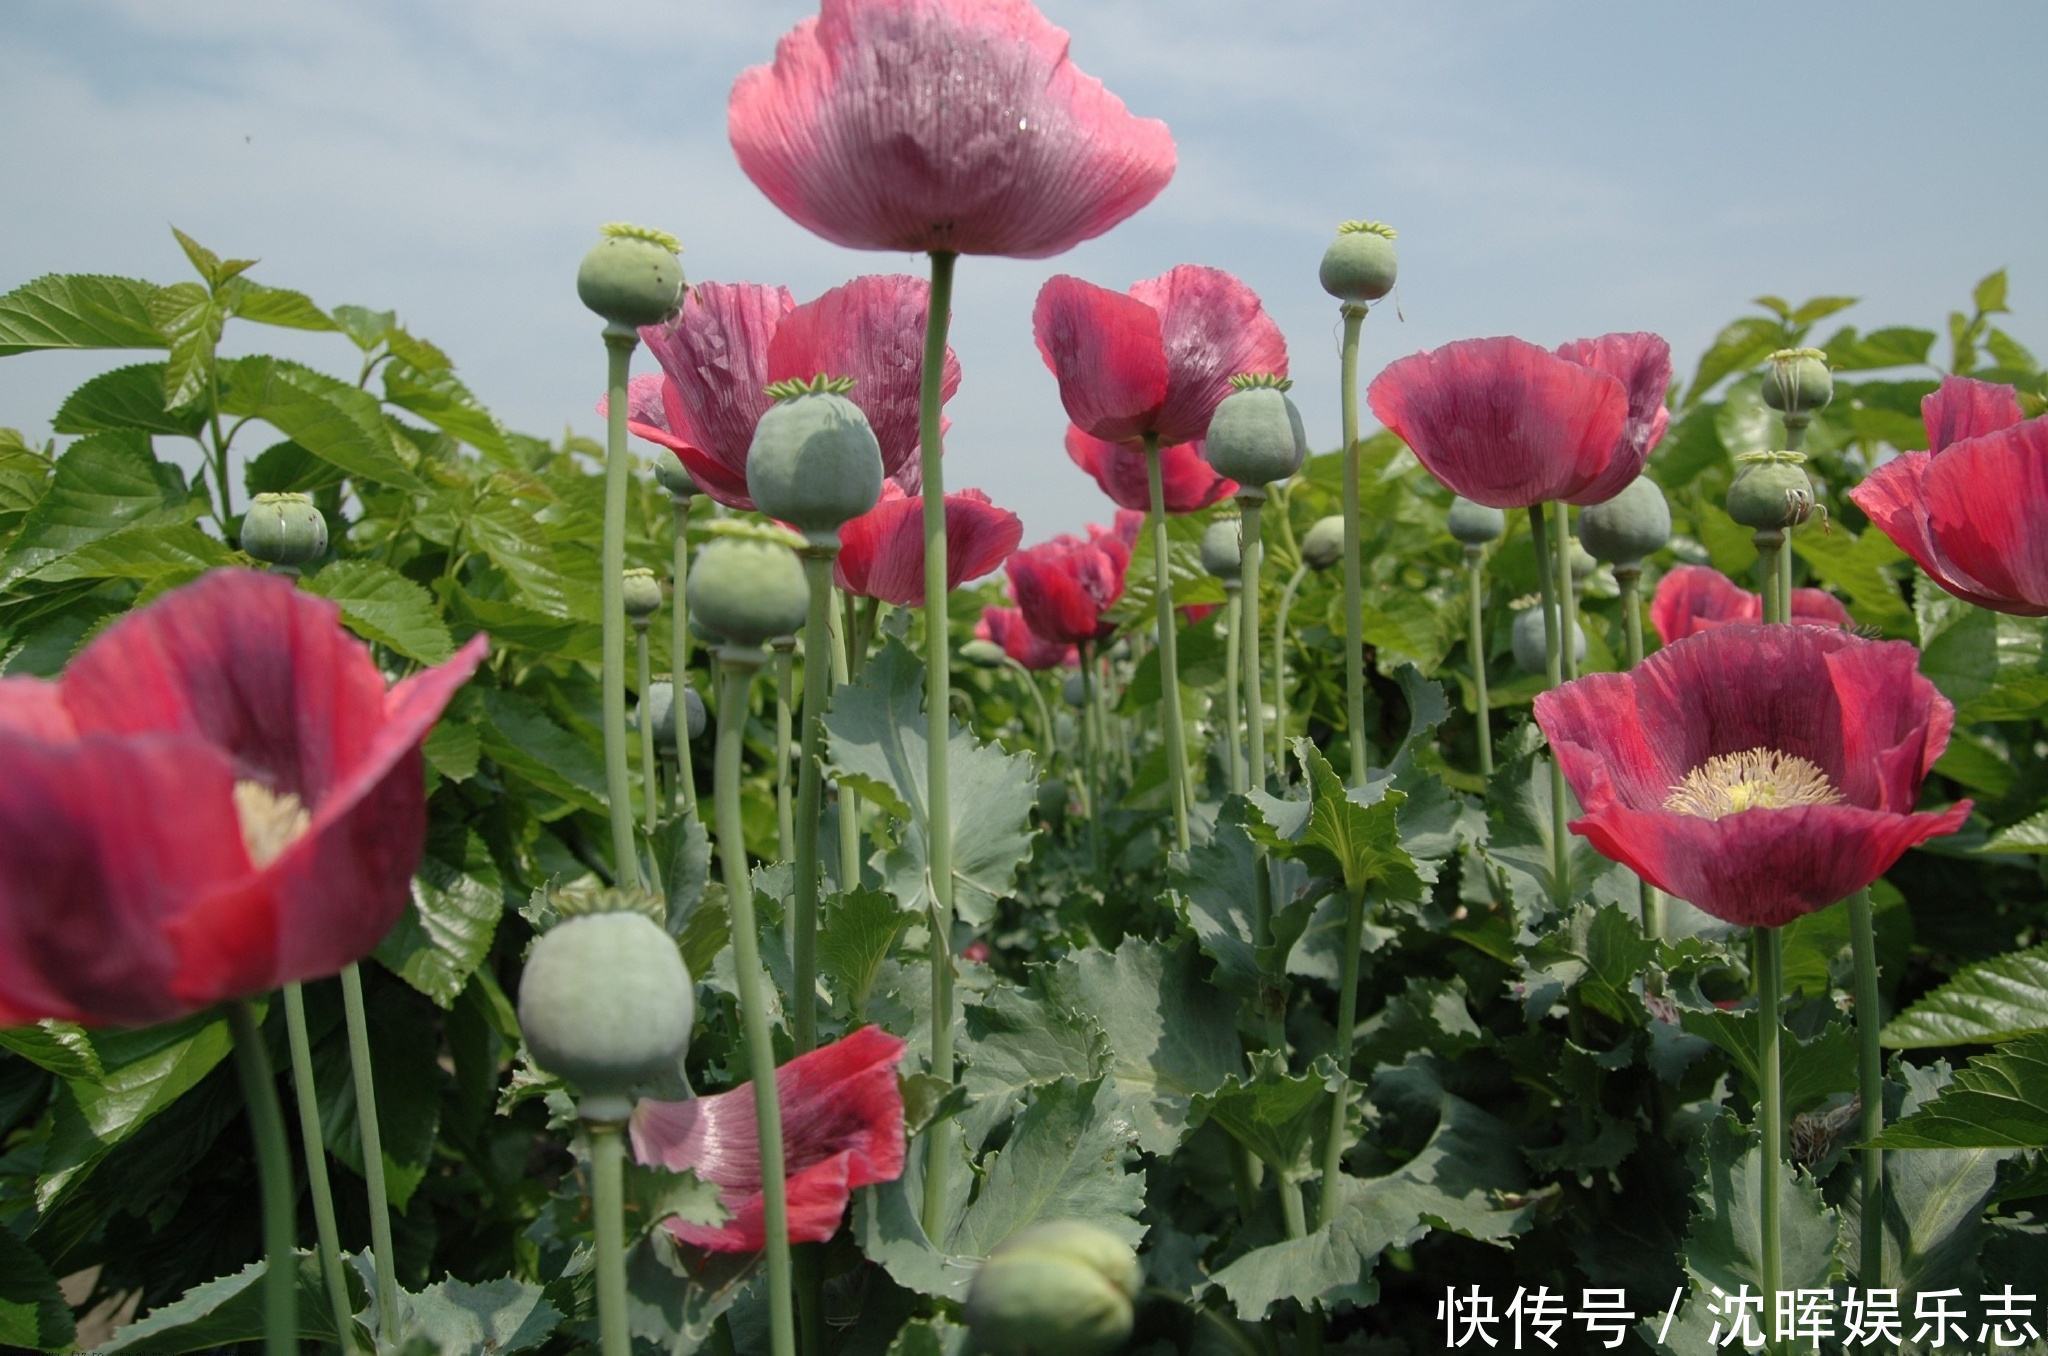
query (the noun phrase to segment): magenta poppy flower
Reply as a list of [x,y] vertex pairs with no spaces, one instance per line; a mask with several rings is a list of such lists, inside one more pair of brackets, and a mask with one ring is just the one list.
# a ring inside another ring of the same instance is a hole
[[[924,598],[925,550],[922,519],[923,500],[887,483],[875,508],[845,524],[840,530],[841,550],[835,564],[835,581],[843,591],[900,606],[920,606]],[[980,490],[968,489],[945,494],[948,591],[994,570],[1010,555],[1021,538],[1021,523],[1015,514],[995,506]]]
[[1042,287],[1034,311],[1034,334],[1043,359],[1058,380],[1062,401],[1071,421],[1089,435],[1117,444],[1154,436],[1162,447],[1203,440],[1216,407],[1230,392],[1230,377],[1245,373],[1287,374],[1285,339],[1254,292],[1231,274],[1209,267],[1182,265],[1120,293],[1065,275],[1055,276]]
[[[1760,622],[1763,617],[1762,599],[1706,565],[1679,565],[1660,580],[1650,605],[1650,619],[1665,646],[1704,630],[1734,622]],[[1832,595],[1819,588],[1800,588],[1792,590],[1792,622],[1852,629],[1856,625],[1844,605]]]
[[757,284],[694,283],[674,320],[641,329],[641,338],[662,368],[670,384],[662,389],[665,426],[673,448],[699,488],[721,504],[742,510],[755,507],[747,493],[746,463],[756,424],[772,402],[765,389],[773,379],[768,353],[778,325],[796,306],[787,288]]
[[1922,405],[1932,451],[1904,453],[1882,464],[1848,495],[1936,583],[1955,596],[1982,607],[2019,616],[2048,616],[2048,418],[2022,419],[2013,388],[1951,376]]
[[1027,669],[1038,671],[1077,664],[1078,658],[1074,645],[1044,639],[1031,629],[1018,607],[985,607],[975,630],[977,638],[990,641],[1000,646],[1008,656]]
[[791,219],[834,243],[853,248],[1040,258],[1055,255],[1111,229],[1157,197],[1175,170],[1174,143],[1164,123],[1132,116],[1115,96],[1069,61],[1067,34],[1050,24],[1028,0],[823,0],[820,13],[783,36],[772,65],[747,69],[733,87],[728,110],[729,136],[742,170]]
[[[1064,441],[1069,458],[1096,481],[1099,487],[1120,507],[1142,513],[1149,505],[1148,467],[1141,445],[1103,441],[1070,424]],[[1201,442],[1189,442],[1160,448],[1162,486],[1168,514],[1194,513],[1238,492],[1237,483],[1218,474],[1205,458]]]
[[1954,832],[1970,814],[1967,800],[1939,812],[1915,812],[1922,781],[1947,744],[1954,709],[1915,668],[1919,654],[1906,643],[1867,641],[1845,631],[1811,626],[1735,623],[1711,629],[1661,649],[1629,673],[1591,675],[1537,696],[1534,713],[1584,811],[1570,828],[1650,883],[1730,923],[1774,927],[1834,903],[1877,879],[1909,848],[1934,836]]
[[[793,1243],[825,1242],[836,1233],[853,1189],[898,1178],[904,1166],[905,1126],[897,1073],[905,1042],[875,1027],[864,1027],[781,1066],[775,1073],[784,1142],[789,1236]],[[680,1102],[640,1101],[630,1120],[631,1141],[636,1161],[689,1171],[715,1186],[730,1217],[719,1226],[703,1226],[672,1218],[666,1227],[682,1243],[713,1252],[754,1252],[765,1247],[765,1227],[753,1088],[745,1084],[718,1094]]]
[[1590,505],[1613,497],[1635,479],[1669,421],[1661,403],[1672,376],[1668,344],[1653,334],[1619,334],[1568,343],[1555,353],[1513,337],[1467,340],[1411,355],[1389,365],[1369,387],[1368,402],[1381,423],[1401,437],[1427,470],[1456,494],[1491,507],[1512,510],[1555,500]]
[[1122,595],[1131,549],[1117,534],[1091,527],[1089,539],[1063,535],[1013,554],[1006,563],[1012,593],[1028,626],[1041,637],[1056,644],[1073,645],[1108,638],[1116,627],[1103,616]]
[[82,651],[58,680],[0,679],[0,949],[0,1027],[54,1018],[90,1025],[148,1025],[336,971],[370,952],[406,909],[426,835],[421,742],[447,702],[483,659],[488,641],[479,634],[448,662],[387,688],[366,647],[340,627],[338,608],[276,576],[221,569],[116,622]]

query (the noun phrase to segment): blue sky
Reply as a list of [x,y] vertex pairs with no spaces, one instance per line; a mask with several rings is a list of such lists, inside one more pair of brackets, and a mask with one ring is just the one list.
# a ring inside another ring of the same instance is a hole
[[[1663,332],[1687,372],[1713,333],[1758,294],[1862,296],[1847,323],[1939,325],[1986,271],[2011,268],[2014,335],[2048,350],[2048,186],[2039,177],[2048,6],[2025,0],[1934,7],[1894,0],[1688,6],[1620,1],[1359,4],[1356,0],[1041,0],[1085,69],[1176,133],[1181,169],[1161,199],[1112,234],[1050,261],[963,260],[954,338],[966,379],[949,409],[948,484],[979,486],[1024,517],[1027,542],[1107,516],[1108,504],[1064,456],[1058,395],[1030,340],[1030,304],[1044,277],[1066,271],[1118,288],[1184,261],[1230,268],[1259,291],[1289,337],[1299,401],[1318,448],[1337,438],[1336,311],[1314,282],[1319,254],[1342,218],[1378,217],[1401,229],[1402,286],[1365,327],[1364,374],[1409,351],[1472,335],[1514,333],[1546,343],[1621,328]],[[678,232],[692,278],[784,282],[802,299],[862,272],[922,271],[922,259],[840,250],[788,223],[738,172],[725,137],[724,104],[732,79],[814,6],[807,0],[562,5],[549,0],[449,0],[431,5],[47,0],[10,7],[10,107],[0,138],[11,204],[0,216],[0,288],[50,270],[183,277],[173,223],[225,254],[261,256],[256,278],[336,302],[385,306],[454,355],[468,384],[511,426],[546,435],[569,425],[594,434],[602,349],[573,292],[573,269],[600,221],[634,219]],[[0,361],[0,420],[39,437],[69,387],[110,363],[106,355],[32,355]],[[249,330],[243,341],[339,368],[354,361],[344,339]]]

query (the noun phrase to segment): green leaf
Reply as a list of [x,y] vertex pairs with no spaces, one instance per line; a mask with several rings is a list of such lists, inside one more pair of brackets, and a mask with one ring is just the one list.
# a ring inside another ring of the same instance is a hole
[[[1254,839],[1278,855],[1306,861],[1314,871],[1340,878],[1349,891],[1371,890],[1384,897],[1409,900],[1420,899],[1424,888],[1411,857],[1400,844],[1398,813],[1407,796],[1383,781],[1355,790],[1347,789],[1315,744],[1307,738],[1294,740],[1294,753],[1308,776],[1311,793],[1310,812],[1298,838],[1281,837],[1263,815],[1247,825]],[[1261,809],[1272,799],[1257,792],[1249,799]]]
[[[1681,1260],[1696,1282],[1694,1304],[1713,1286],[1731,1295],[1745,1285],[1753,1295],[1764,1289],[1760,1195],[1765,1166],[1761,1145],[1748,1128],[1725,1111],[1708,1126],[1695,1159],[1694,1214]],[[1834,1279],[1838,1224],[1815,1183],[1797,1175],[1788,1163],[1778,1163],[1783,1284],[1786,1289],[1825,1287]]]
[[1324,1058],[1313,1073],[1292,1074],[1272,1051],[1252,1055],[1254,1070],[1250,1077],[1231,1075],[1216,1092],[1195,1098],[1198,1115],[1218,1124],[1262,1161],[1285,1178],[1296,1181],[1308,1165],[1309,1150],[1317,1129],[1326,1123],[1335,1077],[1335,1068]]
[[[1972,1281],[1989,1236],[1983,1213],[1996,1188],[2000,1162],[2011,1156],[2009,1150],[1981,1149],[1922,1149],[1885,1155],[1884,1282],[1909,1294]],[[1945,1064],[1924,1070],[1901,1063],[1895,1069],[1909,1084],[1903,1108],[1909,1116],[1939,1094],[1950,1080]],[[1860,1192],[1845,1193],[1845,1237],[1851,1242],[1852,1259],[1861,1271]]]
[[1858,618],[1893,634],[1910,632],[1913,620],[1887,568],[1906,558],[1884,533],[1873,529],[1858,536],[1836,525],[1821,530],[1810,526],[1790,534],[1795,555],[1813,571],[1819,582],[1846,594]]
[[151,433],[189,437],[196,436],[207,422],[202,408],[173,413],[166,406],[166,363],[147,363],[120,367],[95,376],[73,390],[51,420],[54,431],[64,434],[83,434],[115,429],[136,429]]
[[481,755],[481,734],[475,722],[444,716],[429,732],[422,746],[424,757],[437,774],[451,781],[464,782],[475,776],[479,768]]
[[1971,1060],[1931,1102],[1886,1129],[1876,1142],[1887,1148],[1914,1149],[1943,1148],[2048,1148],[2048,1033],[2017,1037],[1994,1051]]
[[237,318],[271,326],[318,332],[332,332],[339,328],[333,319],[301,292],[257,284],[245,278],[230,279],[219,291],[230,313]]
[[38,449],[28,446],[17,429],[0,428],[0,534],[11,532],[45,494],[52,478],[53,462]]
[[126,526],[141,524],[159,525],[190,522],[203,509],[203,501],[188,490],[177,470],[154,459],[146,435],[133,432],[108,432],[85,437],[72,444],[58,460],[49,488],[24,518],[8,552],[0,560],[0,590],[69,554]]
[[434,1283],[421,1292],[405,1294],[400,1303],[406,1312],[401,1328],[401,1342],[422,1338],[435,1344],[442,1356],[473,1352],[508,1353],[530,1350],[546,1342],[563,1316],[536,1285],[506,1275],[476,1285],[451,1278]]
[[1135,1247],[1146,1231],[1137,1219],[1145,1204],[1144,1175],[1127,1170],[1126,1161],[1135,1148],[1131,1130],[1105,1080],[1063,1080],[1037,1088],[1004,1148],[984,1157],[981,1191],[946,1241],[947,1253],[982,1259],[1018,1230],[1045,1219],[1075,1220],[1097,1226]]
[[[1780,1035],[1781,1083],[1785,1114],[1797,1114],[1835,1094],[1854,1090],[1856,1074],[1855,1033],[1845,1024],[1835,1020],[1809,1040],[1801,1040],[1788,1031]],[[1753,1088],[1760,1086],[1758,1045],[1761,1018],[1754,1008],[1736,1011],[1686,1009],[1679,1014],[1684,1031],[1712,1042],[1728,1056]]]
[[303,587],[309,592],[336,602],[349,629],[408,658],[430,665],[444,663],[453,652],[454,643],[428,591],[384,564],[363,560],[337,561],[304,579]]
[[831,984],[835,1004],[857,1018],[863,1011],[877,975],[899,935],[919,916],[904,910],[891,895],[879,890],[864,888],[833,896],[822,906],[816,945],[818,968]]
[[1887,1048],[1902,1049],[2002,1042],[2048,1030],[2048,943],[2034,948],[1979,962],[1956,972],[1947,982],[1895,1017],[1883,1028],[1882,1039]]
[[1949,595],[1923,580],[1915,586],[1915,608],[1921,653],[1920,670],[1955,704],[1957,724],[1999,720],[2034,720],[2048,707],[2048,620],[2008,616],[1975,607]]
[[1927,366],[1937,336],[1933,331],[1909,327],[1884,327],[1861,335],[1852,327],[1844,327],[1822,344],[1832,368],[1841,372],[1872,371],[1900,367]]
[[329,314],[337,328],[366,353],[376,348],[396,325],[396,313],[392,311],[377,311],[359,306],[345,304],[332,308]]
[[672,1170],[657,1164],[646,1164],[629,1158],[625,1171],[624,1204],[629,1239],[637,1239],[673,1218],[687,1223],[706,1227],[722,1226],[729,1217],[715,1184],[699,1179],[693,1172]]
[[1807,326],[1819,320],[1854,306],[1859,298],[1844,296],[1823,296],[1806,300],[1788,318],[1794,326]]
[[[438,1043],[419,1038],[428,1021],[416,1000],[406,1001],[405,991],[371,985],[369,1035],[387,1197],[393,1210],[403,1214],[432,1161],[440,1120],[441,1093],[450,1076],[440,1068]],[[364,1164],[356,1090],[345,1030],[338,1023],[328,1039],[316,1045],[313,1053],[323,1135],[330,1155],[362,1179]]]
[[552,720],[543,709],[527,697],[498,688],[482,689],[483,719],[481,729],[484,751],[504,770],[514,774],[572,806],[602,814],[605,809],[605,783],[601,755]]
[[2025,854],[2037,855],[2048,852],[2048,810],[2043,810],[2015,824],[2002,828],[1979,850],[1985,852]]
[[1247,813],[1257,814],[1242,797],[1231,797],[1223,806],[1208,841],[1195,843],[1184,861],[1169,861],[1168,870],[1174,891],[1172,897],[1184,927],[1216,965],[1212,983],[1241,999],[1258,995],[1262,975],[1253,910],[1260,859],[1245,826]]
[[314,455],[295,443],[288,440],[276,443],[245,461],[243,469],[244,485],[251,496],[262,493],[310,493],[342,484],[347,477],[339,467]]
[[215,253],[173,225],[172,233],[191,264],[211,288],[254,265],[255,260],[237,260],[226,263]]
[[1110,1072],[1112,1060],[1108,1039],[1099,1022],[1089,1014],[1052,1004],[1039,994],[1010,985],[997,985],[966,1006],[960,1052],[966,1065],[962,1081],[971,1099],[962,1119],[969,1146],[978,1148],[994,1128],[1008,1119],[1031,1089],[1066,1078],[1085,1082]]
[[[257,1260],[240,1271],[194,1287],[172,1304],[161,1306],[116,1332],[111,1340],[94,1348],[99,1353],[126,1353],[130,1356],[177,1356],[181,1353],[211,1352],[241,1343],[260,1343],[265,1336],[264,1287],[265,1262]],[[333,1346],[338,1336],[317,1258],[309,1252],[297,1252],[296,1261],[298,1340]]]
[[[1221,582],[1207,573],[1200,563],[1199,544],[1211,514],[1167,515],[1169,589],[1176,606],[1223,603],[1225,596]],[[1157,577],[1153,522],[1149,517],[1140,532],[1124,575],[1124,591],[1105,617],[1121,627],[1136,624],[1149,631],[1156,618]],[[1183,683],[1191,681],[1189,674],[1182,672]]]
[[483,553],[502,573],[520,597],[534,609],[550,617],[597,621],[594,556],[589,577],[571,578],[539,519],[539,508],[494,488],[461,512],[460,525],[464,540]]
[[0,1342],[11,1348],[40,1351],[69,1349],[75,1337],[74,1320],[55,1279],[40,1256],[7,1228],[0,1228]]
[[1701,358],[1691,385],[1683,399],[1683,407],[1689,408],[1722,379],[1734,372],[1745,371],[1763,361],[1772,352],[1787,345],[1790,334],[1778,320],[1766,317],[1748,317],[1734,321],[1720,331]]
[[130,580],[162,588],[186,582],[209,570],[236,562],[237,556],[219,540],[185,523],[162,524],[143,522],[116,531],[80,547],[34,572],[29,578],[44,583],[112,579]]
[[34,1025],[0,1028],[0,1046],[62,1079],[100,1080],[105,1075],[89,1035],[74,1023],[46,1019]]
[[2002,268],[1981,279],[1973,290],[1973,303],[1980,316],[2007,311],[2008,282],[2006,270]]
[[154,301],[161,288],[149,282],[109,276],[46,274],[0,297],[0,357],[47,349],[166,348],[167,342],[155,319]]
[[437,841],[422,860],[411,885],[412,903],[376,948],[377,959],[405,982],[444,1009],[451,1007],[489,951],[505,907],[502,881],[480,834],[458,830],[458,841],[445,841],[454,835],[437,831]]
[[967,1356],[972,1350],[969,1329],[944,1317],[912,1319],[898,1331],[884,1356]]
[[386,401],[417,415],[443,431],[491,455],[503,457],[508,452],[504,430],[461,381],[448,371],[424,372],[409,364],[394,363],[383,368]]
[[1587,1003],[1604,1015],[1629,1026],[1642,1022],[1645,1016],[1634,983],[1657,952],[1656,944],[1644,937],[1639,924],[1616,906],[1581,903],[1557,926],[1547,929],[1528,953],[1529,974],[1525,1010],[1533,1020],[1548,1012],[1566,990],[1576,989]]
[[180,283],[159,290],[150,301],[156,324],[167,340],[170,352],[165,374],[165,404],[174,411],[195,403],[208,392],[216,374],[216,348],[225,317],[208,289],[192,283]]
[[417,490],[423,488],[385,426],[377,400],[361,390],[300,365],[271,357],[249,357],[221,363],[221,409],[224,414],[262,419],[313,455],[329,462],[356,479]]

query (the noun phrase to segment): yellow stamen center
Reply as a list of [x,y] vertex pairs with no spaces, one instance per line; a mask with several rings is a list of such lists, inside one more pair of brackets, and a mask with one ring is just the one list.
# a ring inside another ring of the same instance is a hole
[[234,803],[246,849],[254,865],[259,868],[269,865],[306,831],[310,823],[310,814],[295,793],[275,791],[257,782],[244,780],[236,783],[233,790]]
[[1713,756],[1694,768],[1672,788],[1664,802],[1665,809],[1714,820],[1750,809],[1770,809],[1843,803],[1844,798],[1820,767],[1808,759],[1761,747],[1742,752]]

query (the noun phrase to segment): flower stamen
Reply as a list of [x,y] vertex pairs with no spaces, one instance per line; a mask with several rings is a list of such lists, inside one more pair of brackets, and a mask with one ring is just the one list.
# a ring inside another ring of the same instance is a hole
[[1691,770],[1670,791],[1663,804],[1666,809],[1713,820],[1752,809],[1774,809],[1843,803],[1845,799],[1818,765],[1804,758],[1761,747],[1738,753],[1713,756]]
[[233,799],[246,849],[253,865],[260,869],[274,861],[306,831],[310,824],[310,814],[296,793],[275,791],[255,781],[242,780],[233,787]]

